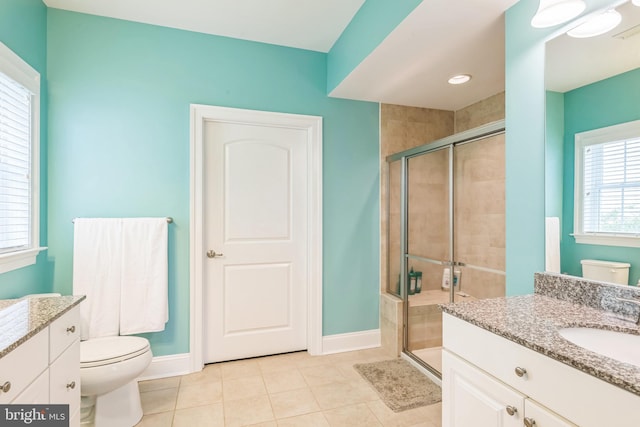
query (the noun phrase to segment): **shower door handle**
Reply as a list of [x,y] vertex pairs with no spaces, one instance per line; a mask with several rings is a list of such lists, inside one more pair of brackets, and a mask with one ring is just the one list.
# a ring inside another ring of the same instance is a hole
[[223,256],[223,253],[217,253],[213,250],[208,250],[206,254],[208,258],[212,258],[219,257]]

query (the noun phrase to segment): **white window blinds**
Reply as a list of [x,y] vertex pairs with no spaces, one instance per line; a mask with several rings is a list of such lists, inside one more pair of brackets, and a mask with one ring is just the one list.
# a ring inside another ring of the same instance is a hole
[[31,171],[32,93],[27,89],[4,74],[0,72],[0,253],[9,252],[29,248],[31,240],[30,232],[31,228]]
[[583,195],[582,232],[587,233],[598,233],[632,235],[640,234],[640,137],[629,139],[583,146]]

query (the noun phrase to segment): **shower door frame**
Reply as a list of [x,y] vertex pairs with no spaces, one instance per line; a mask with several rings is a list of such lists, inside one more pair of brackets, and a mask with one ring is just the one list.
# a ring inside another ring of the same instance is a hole
[[[422,366],[435,376],[441,379],[441,373],[413,354],[408,348],[409,341],[408,330],[409,304],[407,288],[407,263],[410,258],[449,267],[452,274],[454,266],[463,264],[455,262],[454,231],[454,146],[470,143],[499,134],[506,133],[505,120],[499,120],[422,145],[386,157],[387,169],[392,162],[401,161],[400,200],[400,287],[400,297],[403,301],[403,353]],[[446,148],[449,152],[448,160],[449,164],[448,177],[449,191],[449,260],[441,261],[412,256],[408,252],[408,167],[408,160],[423,155]],[[391,174],[390,171],[387,175],[387,213],[390,212],[391,187],[390,189]],[[387,292],[391,281],[390,259],[391,254],[387,252]],[[454,286],[450,286],[449,293],[449,302],[454,302]],[[389,242],[390,229],[392,224],[387,225],[387,242]]]

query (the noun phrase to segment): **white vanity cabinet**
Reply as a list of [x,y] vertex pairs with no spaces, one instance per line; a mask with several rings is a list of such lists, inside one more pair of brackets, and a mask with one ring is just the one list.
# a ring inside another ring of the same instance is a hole
[[636,395],[451,315],[444,312],[443,319],[443,427],[465,427],[474,425],[484,427],[505,426],[566,427],[572,426],[589,427],[615,426],[620,427],[637,427],[640,420],[640,396]]
[[75,306],[38,333],[0,359],[0,388],[8,390],[0,392],[0,403],[27,404],[69,404],[70,427],[79,426],[80,386],[80,352],[79,337],[80,317],[79,306]]
[[571,423],[498,380],[446,350],[442,354],[443,366],[443,426],[518,427],[522,426],[533,427],[577,427]]

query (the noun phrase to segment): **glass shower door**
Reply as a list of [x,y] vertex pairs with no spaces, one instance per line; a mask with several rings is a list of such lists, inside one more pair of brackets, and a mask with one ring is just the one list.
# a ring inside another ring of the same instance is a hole
[[454,146],[454,243],[455,253],[454,260],[458,278],[453,294],[455,301],[505,296],[505,158],[504,133],[467,143]]
[[443,287],[443,273],[452,256],[451,223],[451,202],[450,198],[451,180],[450,168],[452,147],[446,147],[427,152],[407,159],[406,184],[406,227],[407,231],[405,265],[406,278],[405,341],[405,350],[427,363],[436,372],[441,372],[442,322],[442,313],[437,304],[449,302],[450,298],[449,290]]

